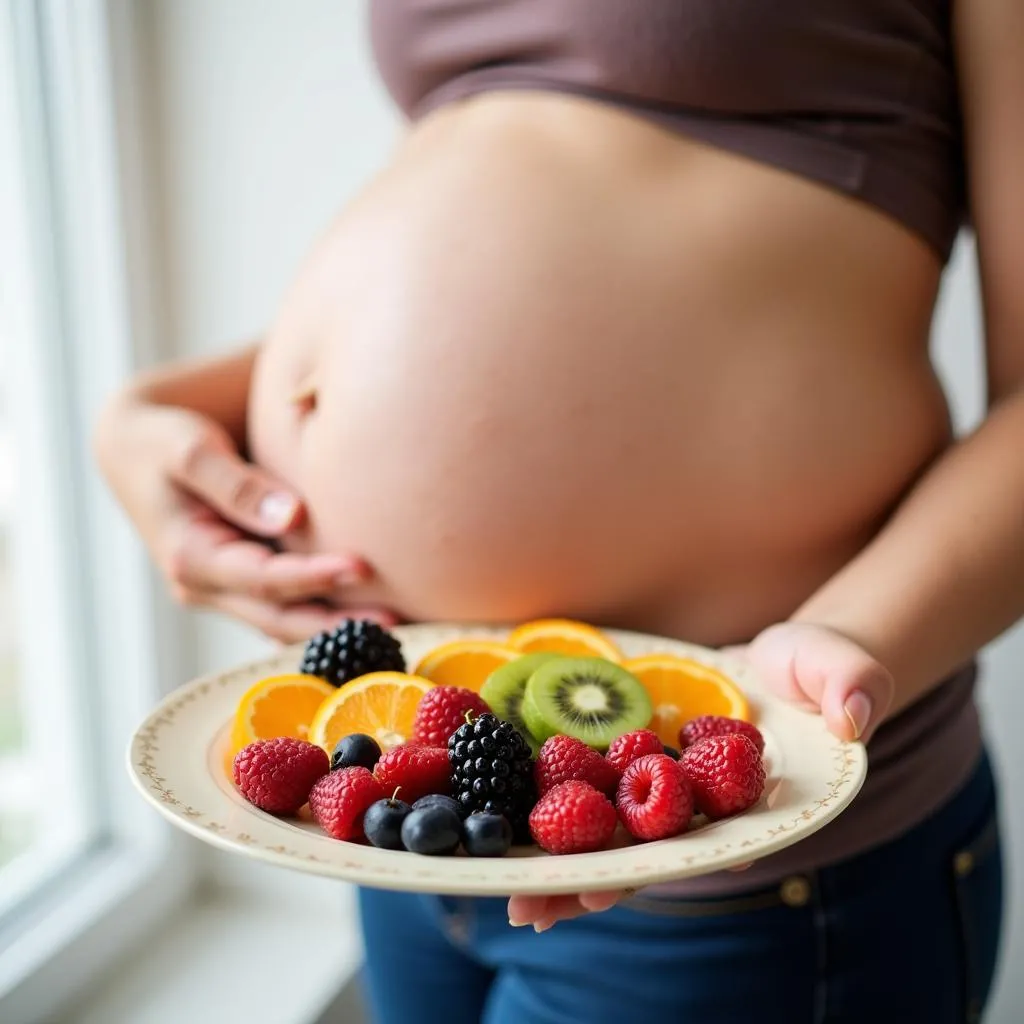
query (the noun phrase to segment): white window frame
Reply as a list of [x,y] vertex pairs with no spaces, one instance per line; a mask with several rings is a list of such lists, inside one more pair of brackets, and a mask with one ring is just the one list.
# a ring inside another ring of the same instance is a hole
[[[95,686],[73,711],[89,732],[92,752],[76,800],[92,808],[90,842],[60,874],[0,917],[0,1021],[23,1022],[50,1019],[81,989],[178,907],[197,878],[192,847],[147,810],[128,782],[124,754],[131,730],[158,697],[190,674],[195,653],[186,649],[181,618],[169,607],[140,544],[93,469],[90,429],[103,402],[130,374],[160,354],[148,288],[144,118],[134,91],[136,53],[132,0],[0,0],[0,150],[5,181],[0,181],[0,286],[16,338],[26,339],[13,354],[19,373],[19,401],[46,411],[47,423],[30,447],[45,446],[67,473],[62,480],[33,481],[53,516],[41,514],[25,524],[37,548],[52,558],[38,579],[59,579],[67,620],[66,635],[54,638],[53,621],[27,621],[28,649],[55,660],[82,659]],[[42,657],[26,678],[29,727],[43,718],[30,673],[47,670]],[[48,785],[75,759],[63,761],[58,735]],[[47,595],[36,594],[25,604],[39,607]],[[31,450],[18,453],[31,466]]]

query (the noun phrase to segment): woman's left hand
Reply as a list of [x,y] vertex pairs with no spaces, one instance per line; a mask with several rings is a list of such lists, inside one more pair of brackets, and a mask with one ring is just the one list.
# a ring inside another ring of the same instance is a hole
[[537,932],[543,931],[562,920],[568,920],[589,913],[607,910],[632,893],[628,890],[613,890],[569,895],[546,896],[542,895],[511,896],[508,908],[509,923],[515,926],[532,925]]
[[[844,740],[868,741],[885,717],[894,697],[894,681],[889,671],[855,642],[828,628],[814,624],[790,622],[770,626],[745,647],[729,648],[726,653],[745,659],[768,690],[783,699],[822,714],[830,731]],[[541,932],[558,921],[608,909],[630,894],[629,890],[553,896],[512,896],[508,905],[509,921],[515,925],[532,925]]]

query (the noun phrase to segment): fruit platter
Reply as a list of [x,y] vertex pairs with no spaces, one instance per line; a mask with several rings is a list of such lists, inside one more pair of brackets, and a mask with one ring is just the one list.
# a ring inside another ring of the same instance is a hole
[[167,697],[137,728],[128,747],[128,772],[142,796],[173,824],[215,846],[285,867],[380,888],[458,895],[502,895],[635,888],[736,867],[799,842],[835,818],[857,796],[866,772],[865,750],[828,734],[821,718],[769,696],[744,663],[690,643],[548,618],[505,628],[422,623],[386,630],[371,622],[351,619],[263,661],[188,683]]

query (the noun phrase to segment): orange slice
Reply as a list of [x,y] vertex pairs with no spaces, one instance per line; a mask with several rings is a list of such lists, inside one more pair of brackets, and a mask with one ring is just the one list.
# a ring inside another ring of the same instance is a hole
[[598,629],[584,623],[566,619],[544,619],[526,623],[516,628],[509,636],[508,645],[523,653],[542,652],[551,652],[574,657],[600,657],[615,662],[622,661],[622,653],[614,643]]
[[337,689],[318,677],[302,674],[288,674],[261,679],[246,690],[236,708],[231,740],[232,756],[248,744],[259,740],[287,737],[306,739],[310,725],[318,708]]
[[415,667],[414,673],[436,684],[461,687],[478,692],[493,671],[517,657],[521,653],[504,644],[483,640],[463,640],[444,644],[427,653]]
[[654,714],[648,727],[657,733],[663,743],[678,748],[680,728],[691,719],[707,714],[722,715],[743,720],[750,720],[750,708],[745,696],[724,674],[699,662],[666,654],[656,654],[626,661],[623,666],[637,678],[648,692],[654,706]]
[[353,732],[372,736],[385,750],[405,742],[412,730],[417,705],[422,697],[433,685],[428,680],[404,673],[386,671],[368,674],[352,681],[333,693],[317,710],[309,730],[309,740],[319,745],[330,755],[339,740]]

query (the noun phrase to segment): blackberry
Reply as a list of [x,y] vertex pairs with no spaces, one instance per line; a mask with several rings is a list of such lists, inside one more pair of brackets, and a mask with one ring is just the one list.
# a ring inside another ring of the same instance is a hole
[[501,720],[492,714],[483,714],[454,732],[447,743],[453,794],[465,813],[482,811],[505,816],[511,824],[517,842],[529,842],[528,816],[537,800],[532,761],[527,742],[511,723]]
[[358,677],[372,672],[385,671],[406,672],[406,664],[399,641],[375,622],[364,620],[346,620],[333,629],[316,634],[307,642],[299,672],[320,677],[332,685],[339,687]]

